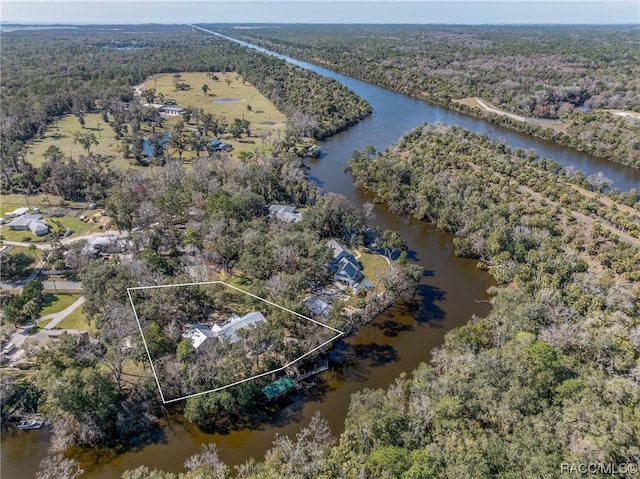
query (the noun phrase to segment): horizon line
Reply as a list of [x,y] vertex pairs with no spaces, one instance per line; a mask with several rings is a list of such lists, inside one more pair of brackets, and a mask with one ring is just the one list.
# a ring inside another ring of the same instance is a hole
[[488,23],[489,22],[475,23],[441,22],[423,23],[399,22],[289,22],[285,21],[277,22],[243,22],[239,21],[211,22],[140,22],[126,23],[70,22],[60,23],[38,22],[6,21],[0,21],[0,26],[93,26],[150,25],[173,26],[194,24],[215,25],[403,25],[414,26],[418,25],[423,26],[637,26],[639,25],[633,22],[617,23],[566,23],[561,22],[553,23],[548,22],[542,23],[526,23],[510,22]]

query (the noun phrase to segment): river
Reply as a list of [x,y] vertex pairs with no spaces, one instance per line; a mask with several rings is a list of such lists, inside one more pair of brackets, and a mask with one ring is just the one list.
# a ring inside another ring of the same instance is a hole
[[[402,306],[393,307],[375,321],[338,345],[336,349],[349,366],[325,373],[323,384],[309,391],[308,397],[294,402],[275,417],[251,427],[223,434],[207,434],[190,425],[175,419],[168,421],[163,439],[138,451],[117,455],[103,451],[87,451],[80,458],[87,478],[110,479],[119,478],[124,470],[143,465],[175,472],[182,471],[185,459],[196,452],[202,442],[215,442],[224,461],[231,466],[243,463],[251,457],[261,460],[277,434],[293,436],[308,423],[316,409],[327,419],[335,436],[342,432],[351,394],[365,388],[385,388],[403,372],[410,373],[422,362],[429,360],[429,351],[442,343],[445,332],[465,323],[475,314],[482,316],[489,311],[486,291],[493,283],[489,275],[477,269],[475,261],[458,258],[453,255],[452,237],[414,219],[391,214],[384,205],[377,205],[373,211],[372,225],[398,231],[407,241],[411,257],[426,269],[419,288],[419,310],[410,312]],[[572,165],[588,174],[602,170],[621,191],[640,185],[640,171],[614,164],[509,130],[457,112],[451,111],[303,62],[277,55],[300,66],[338,80],[372,105],[375,113],[355,126],[321,143],[323,156],[308,161],[311,176],[325,191],[343,194],[360,206],[372,200],[366,194],[355,189],[350,175],[342,171],[352,152],[371,145],[380,150],[396,142],[402,134],[425,122],[440,122],[460,126],[501,139],[513,147],[535,148],[540,156],[554,159],[565,166]],[[45,456],[48,440],[47,431],[10,431],[2,434],[2,478],[34,478],[40,460]]]

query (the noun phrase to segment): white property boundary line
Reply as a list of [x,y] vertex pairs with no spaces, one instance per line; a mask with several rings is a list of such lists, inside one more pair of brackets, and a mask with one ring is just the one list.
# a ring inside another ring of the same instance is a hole
[[[222,281],[210,281],[208,282],[200,282],[138,287],[127,288],[127,292],[144,345],[157,386],[163,403],[166,404],[226,389],[233,386],[240,384],[274,373],[282,371],[346,333],[289,309]],[[158,376],[155,369],[136,309],[131,295],[131,291],[136,290],[141,290],[190,286],[211,285],[214,284],[220,284],[252,297],[302,318],[337,333],[336,335],[318,346],[281,367],[220,387],[205,391],[173,399],[166,400],[163,393]]]

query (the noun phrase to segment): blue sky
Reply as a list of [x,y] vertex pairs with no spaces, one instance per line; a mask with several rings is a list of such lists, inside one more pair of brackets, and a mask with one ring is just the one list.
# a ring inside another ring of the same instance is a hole
[[1,1],[0,16],[3,22],[32,23],[93,23],[104,24],[127,23],[249,23],[253,22],[274,23],[390,23],[521,24],[640,24],[640,1],[540,0],[508,0],[489,1],[483,0],[451,1],[420,0],[406,1],[379,1],[363,0],[341,1],[322,0],[302,1],[239,0],[225,1],[167,1],[149,0],[127,1],[94,0],[58,1],[49,0],[29,1]]

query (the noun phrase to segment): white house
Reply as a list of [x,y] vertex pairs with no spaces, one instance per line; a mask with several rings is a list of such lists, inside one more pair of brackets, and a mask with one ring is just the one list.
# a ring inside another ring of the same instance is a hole
[[28,212],[30,208],[25,207],[21,207],[9,212],[5,213],[5,217],[7,218],[11,218],[21,216]]
[[270,217],[275,218],[281,221],[286,222],[292,222],[296,223],[302,220],[302,213],[295,213],[295,206],[280,205],[274,204],[269,207]]
[[228,321],[221,326],[217,324],[210,328],[207,326],[199,324],[195,324],[191,326],[183,333],[182,337],[187,338],[192,340],[194,348],[199,348],[208,338],[218,338],[220,341],[227,340],[231,343],[236,343],[239,339],[236,333],[240,330],[261,322],[265,322],[266,318],[259,312],[250,312],[241,317],[233,313]]
[[183,338],[190,339],[192,340],[193,347],[196,349],[200,347],[207,339],[215,337],[215,335],[209,327],[204,325],[196,324],[189,327],[182,335]]
[[29,230],[38,237],[49,233],[49,226],[42,218],[44,217],[40,214],[35,214],[29,215],[23,214],[10,223],[8,227],[12,230],[25,231]]
[[164,115],[172,117],[173,116],[182,115],[185,111],[185,109],[177,106],[167,106],[163,105],[162,107],[158,108],[158,112]]
[[225,339],[229,340],[229,342],[234,343],[240,340],[236,334],[240,329],[243,329],[260,322],[265,322],[266,318],[259,312],[250,312],[241,317],[235,314],[232,314],[228,321],[222,326],[214,325],[212,329],[213,332],[221,341]]

